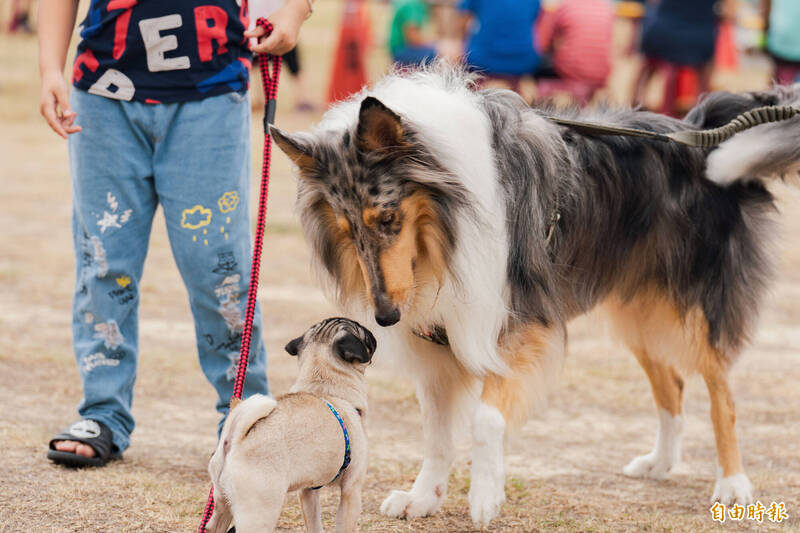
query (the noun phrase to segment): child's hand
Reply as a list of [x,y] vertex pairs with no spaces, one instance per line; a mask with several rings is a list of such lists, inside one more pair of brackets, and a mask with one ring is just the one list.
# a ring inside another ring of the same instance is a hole
[[300,27],[310,12],[310,5],[308,0],[288,0],[284,6],[269,17],[269,21],[273,24],[273,31],[270,36],[262,40],[265,33],[263,28],[259,26],[245,32],[244,35],[249,38],[256,38],[259,42],[251,47],[252,51],[258,53],[267,53],[275,55],[282,55],[294,48],[297,42]]
[[68,91],[62,72],[51,71],[42,75],[42,84],[40,106],[40,112],[52,129],[64,139],[70,134],[81,131],[82,127],[73,125],[77,114],[71,110],[68,98]]

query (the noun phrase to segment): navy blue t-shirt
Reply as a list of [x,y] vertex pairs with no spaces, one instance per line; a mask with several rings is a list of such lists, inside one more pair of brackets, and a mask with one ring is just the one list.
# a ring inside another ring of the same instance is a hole
[[689,66],[700,66],[710,61],[714,53],[718,24],[718,19],[714,9],[717,0],[662,0],[657,6],[647,11],[642,28],[642,51],[649,58],[661,59],[675,64]]
[[81,39],[73,67],[73,84],[77,88],[109,98],[155,103],[183,102],[247,89],[251,56],[248,39],[242,35],[248,25],[247,0],[223,0],[92,0],[80,31]]

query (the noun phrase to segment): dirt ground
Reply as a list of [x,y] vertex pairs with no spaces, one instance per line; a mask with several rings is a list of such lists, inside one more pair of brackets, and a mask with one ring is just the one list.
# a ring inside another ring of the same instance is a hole
[[[74,418],[81,388],[72,353],[70,308],[74,274],[70,230],[70,188],[65,144],[49,131],[39,116],[35,41],[31,38],[0,36],[0,180],[0,327],[0,442],[4,457],[0,475],[0,532],[185,531],[195,530],[208,491],[207,460],[215,444],[216,415],[212,388],[204,381],[194,351],[194,332],[185,292],[170,253],[161,215],[157,215],[145,276],[141,286],[140,367],[134,410],[138,425],[124,459],[100,470],[74,471],[52,465],[45,458],[47,440]],[[708,504],[715,476],[715,453],[707,393],[701,379],[691,379],[686,385],[684,463],[667,482],[625,478],[620,470],[633,456],[650,451],[657,421],[647,379],[633,358],[608,337],[596,316],[571,323],[569,356],[549,409],[509,438],[507,445],[507,502],[490,531],[716,531],[721,529],[800,531],[800,232],[800,190],[776,185],[782,230],[776,239],[779,270],[754,341],[732,372],[744,464],[762,503],[785,502],[790,518],[782,523],[712,523]],[[388,519],[377,512],[389,490],[410,487],[423,458],[419,411],[411,382],[378,359],[370,369],[370,468],[360,526],[363,531],[471,531],[468,509],[468,447],[461,445],[450,482],[449,498],[437,516],[409,521]],[[286,392],[296,376],[294,361],[281,346],[312,323],[337,312],[323,297],[308,269],[309,255],[292,208],[295,184],[286,158],[275,156],[260,294],[269,359],[269,378],[273,394]],[[321,102],[326,84],[337,2],[321,2],[303,34],[310,88]],[[284,82],[277,122],[290,131],[307,127],[317,116],[292,114],[291,82]],[[279,531],[302,531],[302,518],[295,496],[288,497]],[[754,69],[731,80],[740,87],[757,87],[765,82],[765,72]],[[331,528],[339,495],[322,490],[325,526]],[[373,74],[387,63],[378,51],[370,58]],[[380,35],[384,29],[383,7],[378,7],[373,22]],[[258,119],[253,128],[254,147],[261,143]],[[617,82],[610,92],[618,97],[626,84]],[[259,169],[260,150],[253,149],[254,169]],[[633,67],[620,64],[617,81]]]

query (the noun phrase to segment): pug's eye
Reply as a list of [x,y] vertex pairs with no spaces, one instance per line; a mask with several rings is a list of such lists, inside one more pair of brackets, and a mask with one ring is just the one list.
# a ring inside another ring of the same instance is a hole
[[379,225],[381,230],[385,232],[391,232],[396,221],[396,216],[394,212],[385,212],[381,217],[379,221]]

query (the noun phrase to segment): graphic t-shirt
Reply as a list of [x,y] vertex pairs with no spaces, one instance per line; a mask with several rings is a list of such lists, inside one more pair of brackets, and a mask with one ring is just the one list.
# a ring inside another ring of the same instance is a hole
[[92,0],[80,32],[81,37],[73,67],[73,83],[75,87],[99,95],[115,99],[153,103],[184,102],[247,89],[251,56],[248,43],[243,33],[249,22],[246,0]]

